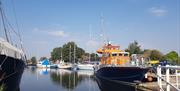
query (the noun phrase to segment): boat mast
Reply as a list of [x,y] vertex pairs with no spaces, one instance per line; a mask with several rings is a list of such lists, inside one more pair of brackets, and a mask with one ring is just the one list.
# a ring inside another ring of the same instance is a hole
[[[89,33],[90,41],[92,41],[92,31],[91,33],[92,27],[90,23],[89,28]],[[90,64],[91,57],[91,53],[89,53],[89,62]]]
[[76,52],[76,46],[74,42],[74,62],[75,64],[75,60]]
[[71,46],[70,44],[69,51],[69,63],[71,60]]
[[5,21],[4,18],[5,18],[3,13],[1,0],[0,1],[0,11],[2,19],[3,27],[4,29],[7,42],[9,42],[9,39],[7,34],[7,30],[5,25]]
[[61,61],[63,61],[62,51],[62,47],[61,50]]

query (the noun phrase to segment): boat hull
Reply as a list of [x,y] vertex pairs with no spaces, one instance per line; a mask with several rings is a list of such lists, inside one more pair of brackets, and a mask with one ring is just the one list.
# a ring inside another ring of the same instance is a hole
[[99,86],[102,91],[122,91],[120,90],[125,91],[135,91],[136,89],[136,82],[134,81],[142,81],[142,78],[143,80],[145,74],[150,68],[131,67],[104,67],[100,69],[96,72],[96,74],[97,82]]
[[[25,66],[25,64],[23,60],[13,58],[8,56],[2,55],[0,55],[0,64],[3,64],[1,65],[0,74],[0,78],[3,80],[0,80],[0,86],[4,86],[3,87],[4,90],[2,91],[19,91],[20,89],[19,87],[21,79]],[[5,61],[3,60],[6,59]]]
[[50,68],[50,65],[47,65],[37,64],[37,67],[40,68]]
[[72,65],[57,65],[59,69],[72,69]]
[[79,70],[94,70],[94,65],[88,64],[78,64],[77,66]]

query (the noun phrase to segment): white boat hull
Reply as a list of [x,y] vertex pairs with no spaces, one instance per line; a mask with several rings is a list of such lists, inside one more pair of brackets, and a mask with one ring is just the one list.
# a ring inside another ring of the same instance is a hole
[[94,70],[94,65],[90,64],[78,64],[77,66],[79,70]]
[[65,65],[59,64],[58,67],[60,69],[71,69],[72,67],[72,65]]
[[47,65],[37,64],[37,67],[40,68],[50,68],[50,65]]

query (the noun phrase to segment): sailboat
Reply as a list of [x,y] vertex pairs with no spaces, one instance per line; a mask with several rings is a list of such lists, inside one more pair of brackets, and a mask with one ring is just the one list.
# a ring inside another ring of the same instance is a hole
[[[94,70],[94,64],[92,64],[90,63],[91,59],[91,54],[89,52],[89,62],[87,63],[79,63],[77,66],[79,70]],[[90,33],[90,41],[91,39],[91,29],[90,28],[92,27],[89,27]]]
[[[2,23],[5,36],[5,38],[0,37],[0,87],[3,88],[3,91],[17,91],[21,89],[19,87],[21,79],[25,66],[25,62],[26,58],[25,54],[23,50],[22,44],[21,44],[21,48],[18,48],[11,43],[10,37],[13,37],[7,34],[10,33],[10,32],[7,27],[8,27],[9,23],[7,25],[7,19],[4,13],[4,10],[2,6],[2,2],[0,0],[0,13],[1,19],[0,19]],[[19,33],[18,31],[17,35],[19,38],[21,43],[22,43],[22,41]],[[2,34],[4,33],[2,32],[1,32]]]
[[[63,59],[62,52],[62,48],[61,51],[61,59],[59,64],[57,65],[59,69],[71,69],[72,68],[72,64],[68,63],[65,63]],[[69,56],[69,61],[71,58],[71,46],[70,44],[69,51],[70,51]]]
[[94,70],[94,65],[90,63],[91,57],[90,59],[91,54],[89,54],[89,62],[87,63],[79,63],[77,66],[79,70]]

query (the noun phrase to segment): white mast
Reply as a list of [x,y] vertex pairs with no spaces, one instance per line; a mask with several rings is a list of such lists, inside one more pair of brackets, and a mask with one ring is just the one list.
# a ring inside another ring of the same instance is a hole
[[71,60],[71,46],[70,44],[69,51],[69,63]]
[[74,42],[74,62],[75,64],[75,60],[76,52],[76,46]]
[[61,61],[63,61],[62,51],[62,47],[61,50]]

